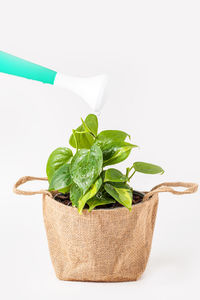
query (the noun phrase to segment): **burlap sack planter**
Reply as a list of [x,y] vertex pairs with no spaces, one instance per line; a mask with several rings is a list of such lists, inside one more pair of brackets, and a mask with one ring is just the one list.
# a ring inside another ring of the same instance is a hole
[[[43,190],[35,192],[19,191],[18,186],[30,180],[46,180],[46,178],[39,178],[26,176],[20,179],[16,184],[13,191],[18,194],[30,195],[39,193],[43,194],[43,213],[50,254],[56,275],[61,280],[117,282],[122,281],[134,281],[139,279],[146,267],[150,253],[155,222],[158,204],[158,192],[170,192],[174,194],[187,194],[195,192],[198,186],[192,183],[164,183],[155,187],[149,192],[145,194],[143,201],[133,206],[131,213],[127,208],[122,207],[111,209],[100,209],[89,212],[85,209],[82,215],[79,215],[77,209],[63,204],[53,199],[52,195],[47,191]],[[171,186],[177,186],[186,187],[186,190],[180,192],[171,188]]]

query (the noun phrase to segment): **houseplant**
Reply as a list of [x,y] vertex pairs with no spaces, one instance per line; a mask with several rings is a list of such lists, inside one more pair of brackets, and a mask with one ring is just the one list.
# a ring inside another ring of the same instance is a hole
[[[125,140],[130,137],[127,133],[117,130],[106,130],[98,133],[98,121],[95,115],[89,114],[78,128],[72,132],[69,142],[72,148],[76,149],[74,155],[70,148],[60,147],[53,151],[49,157],[46,168],[47,178],[38,178],[27,176],[20,179],[14,186],[14,191],[19,194],[31,195],[39,193],[43,194],[43,207],[44,219],[51,258],[57,277],[64,280],[99,281],[120,281],[137,280],[144,271],[149,257],[157,209],[159,192],[171,192],[175,194],[194,193],[197,189],[197,185],[192,183],[164,183],[157,186],[147,193],[135,192],[129,184],[130,180],[136,172],[148,174],[161,174],[165,171],[157,165],[141,162],[135,162],[132,166],[127,168],[125,174],[110,166],[125,160],[136,145]],[[48,180],[50,189],[31,192],[19,191],[18,186],[27,181],[36,179]],[[177,191],[171,188],[174,186],[181,186],[186,187],[185,191]]]
[[155,174],[164,172],[161,167],[151,164],[140,162],[135,162],[131,167],[126,169],[126,174],[123,174],[115,168],[108,168],[108,166],[117,164],[126,159],[129,155],[132,149],[138,146],[125,141],[130,136],[125,132],[117,130],[109,130],[101,131],[98,135],[98,120],[96,115],[91,114],[86,117],[85,122],[81,118],[82,123],[72,134],[69,140],[69,144],[77,150],[73,156],[72,150],[66,147],[58,148],[52,152],[48,160],[46,170],[49,183],[49,191],[57,191],[63,193],[69,193],[69,198],[73,206],[78,208],[80,215],[85,205],[89,206],[89,211],[98,206],[111,204],[117,202],[130,210],[132,209],[133,191],[128,183],[136,171],[149,174]]

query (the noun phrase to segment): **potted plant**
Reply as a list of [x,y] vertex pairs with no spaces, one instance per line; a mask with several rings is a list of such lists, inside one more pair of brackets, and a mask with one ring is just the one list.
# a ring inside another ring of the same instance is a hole
[[[105,130],[98,133],[98,120],[96,115],[90,113],[85,120],[81,119],[82,123],[77,129],[72,131],[69,141],[70,146],[76,150],[74,154],[70,148],[62,147],[56,149],[50,154],[46,168],[47,178],[39,178],[27,176],[18,180],[14,187],[14,193],[28,195],[42,193],[43,197],[43,212],[49,248],[52,261],[57,277],[62,280],[97,281],[124,281],[137,280],[144,271],[149,257],[157,209],[159,192],[171,192],[175,194],[194,193],[197,189],[197,185],[192,183],[164,183],[157,186],[147,193],[135,191],[130,185],[130,180],[136,172],[147,174],[163,174],[163,169],[156,165],[143,162],[135,162],[122,173],[112,166],[125,160],[136,146],[126,140],[131,137],[125,132],[117,130]],[[28,180],[41,180],[49,181],[49,189],[32,192],[22,191],[17,188]],[[172,188],[178,186],[186,187],[185,191],[177,191]]]

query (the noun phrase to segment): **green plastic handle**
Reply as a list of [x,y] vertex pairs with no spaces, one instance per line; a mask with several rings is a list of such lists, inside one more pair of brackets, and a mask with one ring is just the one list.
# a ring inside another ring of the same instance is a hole
[[45,83],[52,84],[53,86],[57,72],[39,65],[33,63],[28,61],[9,54],[2,51],[0,51],[0,72],[18,76],[21,77],[38,81]]

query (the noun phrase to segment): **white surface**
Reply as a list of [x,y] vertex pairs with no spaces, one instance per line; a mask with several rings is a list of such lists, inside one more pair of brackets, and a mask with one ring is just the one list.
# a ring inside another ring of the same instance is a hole
[[[199,136],[200,67],[199,18],[199,1],[171,1],[124,1],[104,0],[44,1],[6,0],[1,5],[1,44],[2,50],[68,74],[84,76],[92,76],[99,73],[108,73],[110,78],[108,90],[108,101],[104,108],[100,121],[100,128],[121,129],[131,134],[133,142],[140,145],[140,150],[135,150],[127,161],[121,164],[122,170],[135,159],[159,164],[167,171],[161,176],[147,176],[138,174],[132,182],[133,186],[138,189],[148,189],[163,181],[190,181],[199,182],[200,149]],[[45,176],[45,164],[50,152],[57,147],[67,145],[71,129],[76,127],[88,112],[88,106],[72,93],[28,80],[2,75],[0,79],[0,141],[1,195],[0,206],[0,295],[3,300],[44,299],[144,299],[199,299],[200,255],[199,229],[200,225],[200,201],[199,192],[194,195],[182,196],[161,195],[151,255],[147,269],[140,281],[136,282],[110,284],[61,282],[56,279],[50,262],[42,219],[41,200],[40,196],[24,197],[12,194],[12,186],[19,177],[25,175]],[[30,184],[30,188],[45,186],[44,184]]]
[[103,74],[88,77],[72,76],[67,75],[59,73],[57,73],[54,82],[54,86],[56,86],[61,87],[73,92],[81,97],[89,107],[91,109],[95,112],[97,113],[101,111],[105,102],[105,97],[104,97],[106,86],[108,82],[108,76]]

